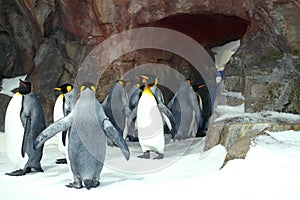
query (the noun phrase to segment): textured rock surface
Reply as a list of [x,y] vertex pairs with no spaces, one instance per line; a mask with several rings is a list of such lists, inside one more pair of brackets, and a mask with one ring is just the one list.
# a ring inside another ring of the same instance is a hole
[[0,94],[0,106],[1,104],[0,109],[0,131],[2,132],[4,131],[4,127],[5,119],[6,108],[11,98],[12,97],[10,97],[6,95]]
[[226,165],[228,161],[235,159],[244,159],[246,156],[248,151],[249,151],[251,143],[251,138],[246,136],[242,136],[244,137],[239,138],[229,149],[226,156],[222,167],[221,168]]

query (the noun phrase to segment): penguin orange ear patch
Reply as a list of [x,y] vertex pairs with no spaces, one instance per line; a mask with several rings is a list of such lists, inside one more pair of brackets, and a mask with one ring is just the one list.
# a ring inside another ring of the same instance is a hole
[[80,91],[82,92],[86,87],[85,86],[81,86]]
[[95,86],[92,85],[91,88],[95,93],[96,91],[96,90]]
[[73,89],[72,88],[71,86],[67,86],[67,92],[69,92]]

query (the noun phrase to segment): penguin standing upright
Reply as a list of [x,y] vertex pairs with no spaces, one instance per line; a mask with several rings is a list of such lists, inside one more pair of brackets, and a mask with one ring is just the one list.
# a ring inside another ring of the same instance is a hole
[[[70,113],[75,103],[75,94],[73,89],[73,85],[69,83],[66,83],[58,87],[56,87],[53,89],[59,93],[59,95],[56,100],[54,107],[53,114],[53,120],[56,121],[61,118],[62,118]],[[64,130],[56,135],[58,140],[58,148],[60,152],[64,155],[68,154],[67,153],[67,146],[66,148],[67,142],[66,144],[67,134],[68,130]],[[58,164],[65,164],[67,163],[66,158],[61,158],[56,160],[57,165]]]
[[[142,91],[140,88],[140,86],[141,86],[139,82],[136,83],[135,82],[128,92],[128,102],[130,111],[134,110],[137,107],[139,99],[141,95]],[[135,126],[135,120],[132,120],[130,124],[128,124],[128,133],[127,138],[128,136],[129,141],[136,142],[138,141],[137,130]]]
[[[114,126],[122,135],[124,139],[127,137],[128,129],[128,119],[130,114],[130,110],[128,104],[128,98],[126,92],[124,88],[126,84],[126,82],[122,80],[118,80],[113,86],[111,90],[102,104],[104,111]],[[108,140],[110,146],[112,141]]]
[[168,104],[168,107],[171,111],[176,121],[176,128],[177,132],[175,138],[179,140],[191,137],[195,137],[198,130],[199,124],[202,124],[202,117],[197,99],[197,96],[189,82],[189,80],[182,82],[178,90],[175,94],[174,96]]
[[146,84],[142,87],[143,91],[139,100],[138,105],[133,111],[131,115],[130,119],[134,119],[136,116],[136,121],[138,133],[138,137],[141,148],[142,148],[143,154],[137,157],[142,158],[150,159],[150,151],[153,151],[159,155],[153,159],[162,159],[164,156],[164,148],[165,144],[164,131],[164,122],[166,122],[170,130],[173,130],[175,120],[169,110],[163,103],[159,103],[150,88],[155,85],[156,82],[154,76],[150,75],[143,75],[139,77],[144,80],[147,76],[146,81],[142,81]]
[[202,137],[204,137],[208,128],[209,121],[211,113],[211,104],[209,92],[206,86],[202,84],[193,84],[193,88],[196,93],[198,97],[200,107],[202,115],[203,121],[201,129],[200,126],[198,130],[197,136]]
[[41,147],[45,141],[49,139],[59,132],[67,129],[71,127],[70,132],[68,135],[69,140],[68,149],[69,163],[73,174],[74,182],[67,185],[67,187],[82,188],[82,181],[84,182],[84,186],[88,189],[99,186],[100,182],[99,181],[104,162],[106,150],[106,135],[110,137],[113,141],[113,142],[119,146],[125,158],[128,160],[130,155],[128,147],[122,136],[112,124],[106,115],[101,105],[95,96],[95,86],[89,82],[85,82],[81,87],[81,91],[80,96],[71,112],[63,118],[55,122],[45,129],[37,138],[35,142],[35,148]]
[[27,173],[31,172],[33,169],[39,172],[43,172],[40,162],[42,158],[43,150],[43,145],[36,149],[34,149],[34,142],[37,137],[41,131],[45,129],[45,121],[42,108],[37,97],[32,91],[32,87],[30,82],[20,80],[19,87],[19,91],[14,95],[7,108],[5,120],[5,131],[7,135],[6,140],[7,152],[9,159],[18,165],[25,164],[23,168],[10,173],[6,173],[6,175],[15,176],[25,175]]

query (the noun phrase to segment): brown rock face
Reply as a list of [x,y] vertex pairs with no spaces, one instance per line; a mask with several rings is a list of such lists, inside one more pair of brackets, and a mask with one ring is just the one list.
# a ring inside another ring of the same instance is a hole
[[[0,78],[12,77],[26,73],[42,103],[48,125],[52,120],[52,111],[55,98],[52,88],[57,85],[67,82],[74,82],[78,70],[81,63],[91,50],[110,36],[133,28],[154,26],[172,29],[185,34],[198,42],[212,55],[210,48],[237,39],[241,39],[241,46],[224,70],[225,90],[239,92],[245,96],[245,110],[251,112],[266,110],[272,110],[299,113],[299,94],[295,86],[298,82],[300,67],[299,54],[300,27],[297,20],[300,16],[299,5],[296,1],[274,0],[248,0],[244,1],[228,0],[211,1],[173,0],[122,0],[92,1],[84,0],[80,1],[62,0],[23,0],[19,1],[1,0],[0,5],[0,39]],[[170,66],[177,70],[185,76],[190,76],[197,82],[204,82],[203,77],[195,72],[194,67],[183,58],[172,53],[154,49],[143,49],[122,56],[113,61],[99,80],[97,97],[102,100],[110,89],[113,82],[135,66],[150,62],[165,64]],[[207,102],[205,106],[208,113],[210,104],[208,90],[204,93]],[[251,107],[256,101],[264,102],[260,99],[270,99],[255,108]],[[266,97],[260,95],[262,88],[268,90]],[[207,148],[213,147],[215,143],[207,140]],[[172,94],[166,90],[166,96],[169,100]],[[278,76],[283,70],[285,75]],[[288,78],[287,82],[280,80]]]

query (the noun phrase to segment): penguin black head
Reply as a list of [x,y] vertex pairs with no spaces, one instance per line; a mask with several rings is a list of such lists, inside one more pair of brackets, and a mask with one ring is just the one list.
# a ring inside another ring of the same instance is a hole
[[32,86],[30,82],[21,80],[22,79],[19,79],[20,83],[19,84],[19,92],[24,95],[29,94],[32,90]]
[[85,82],[81,85],[80,90],[80,92],[84,91],[85,89],[89,89],[95,92],[96,92],[96,88],[94,84],[90,82]]
[[187,79],[186,77],[186,81],[191,85],[192,80],[190,80],[192,79],[188,77]]
[[125,87],[131,84],[131,81],[122,80],[118,80],[116,81],[120,86]]
[[69,92],[73,89],[73,85],[69,83],[66,83],[58,87],[54,88],[54,90],[58,91],[64,94],[68,93]]
[[153,75],[149,74],[142,74],[140,76],[139,74],[136,78],[143,84],[151,87],[153,86],[156,86],[158,83],[158,78]]
[[206,87],[205,86],[204,84],[193,84],[192,86],[194,91],[196,92],[202,88]]

